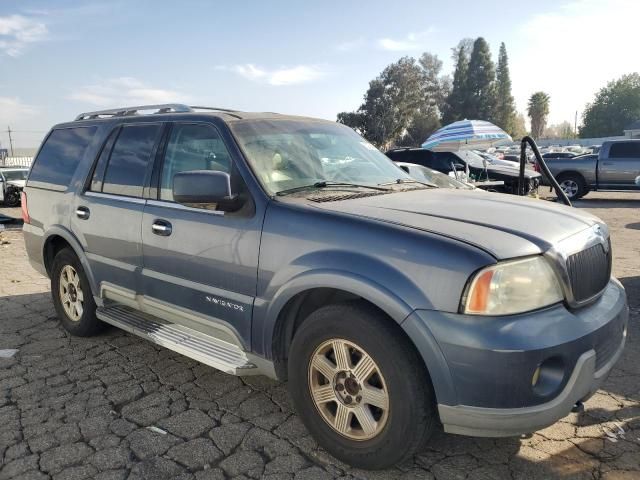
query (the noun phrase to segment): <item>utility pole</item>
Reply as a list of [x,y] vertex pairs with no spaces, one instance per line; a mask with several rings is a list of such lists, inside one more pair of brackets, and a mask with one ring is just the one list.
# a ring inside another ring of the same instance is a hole
[[12,141],[10,125],[7,129],[10,146],[11,155],[13,158],[14,154],[13,145]]

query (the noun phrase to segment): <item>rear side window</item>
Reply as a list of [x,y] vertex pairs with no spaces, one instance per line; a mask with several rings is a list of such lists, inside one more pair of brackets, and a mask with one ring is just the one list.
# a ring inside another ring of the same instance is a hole
[[640,158],[640,142],[621,142],[619,143],[613,143],[610,148],[609,158]]
[[152,153],[161,131],[161,124],[147,124],[123,126],[112,150],[105,174],[102,192],[112,194],[137,197],[142,196],[145,179]]
[[68,186],[94,135],[97,127],[78,127],[53,130],[44,143],[33,165],[29,178],[29,182],[40,182],[64,187]]

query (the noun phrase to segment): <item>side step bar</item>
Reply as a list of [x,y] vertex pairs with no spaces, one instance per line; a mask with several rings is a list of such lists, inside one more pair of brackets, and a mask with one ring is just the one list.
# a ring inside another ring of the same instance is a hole
[[118,305],[98,308],[95,315],[103,321],[128,332],[146,339],[154,343],[187,356],[224,372],[235,375],[242,375],[259,374],[259,369],[248,360],[246,353],[237,346],[183,326],[166,322],[156,317],[125,306]]

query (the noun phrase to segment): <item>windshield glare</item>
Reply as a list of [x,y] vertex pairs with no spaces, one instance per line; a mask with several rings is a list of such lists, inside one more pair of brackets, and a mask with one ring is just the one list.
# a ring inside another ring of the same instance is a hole
[[270,120],[235,121],[229,125],[244,152],[254,172],[269,193],[274,194],[281,191],[325,181],[330,182],[376,185],[402,179],[411,180],[409,176],[376,148],[349,128],[339,124],[309,120]]

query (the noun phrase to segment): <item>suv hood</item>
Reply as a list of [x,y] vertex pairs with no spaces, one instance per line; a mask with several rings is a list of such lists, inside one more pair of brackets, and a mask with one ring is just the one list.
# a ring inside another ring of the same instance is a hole
[[346,200],[312,204],[322,209],[359,216],[425,231],[453,238],[480,248],[498,259],[505,259],[542,253],[558,242],[601,221],[597,217],[580,210],[546,201],[494,193],[444,189],[435,189],[404,192]]

